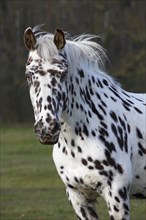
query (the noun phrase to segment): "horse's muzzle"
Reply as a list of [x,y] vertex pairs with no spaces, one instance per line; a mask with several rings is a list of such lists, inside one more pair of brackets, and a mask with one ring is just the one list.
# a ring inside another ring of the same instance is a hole
[[60,123],[58,120],[52,119],[54,120],[51,120],[49,124],[46,126],[45,127],[42,121],[43,120],[38,121],[34,126],[34,129],[36,134],[39,138],[41,144],[50,145],[56,144],[58,141],[61,128]]
[[56,136],[48,136],[44,137],[46,136],[39,137],[39,140],[41,144],[48,145],[53,145],[57,143],[59,138],[59,135],[54,135]]

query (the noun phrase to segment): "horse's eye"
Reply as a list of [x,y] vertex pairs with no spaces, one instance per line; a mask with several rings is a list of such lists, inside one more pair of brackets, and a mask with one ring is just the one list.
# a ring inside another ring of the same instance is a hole
[[25,73],[25,76],[27,80],[29,86],[32,82],[32,74],[30,73]]
[[31,62],[28,60],[26,64],[26,66],[30,65]]

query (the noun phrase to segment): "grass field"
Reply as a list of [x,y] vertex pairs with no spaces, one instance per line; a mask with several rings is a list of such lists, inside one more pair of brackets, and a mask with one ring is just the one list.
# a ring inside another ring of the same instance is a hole
[[[1,130],[1,176],[0,183],[1,189],[0,220],[75,220],[76,218],[72,208],[67,200],[64,186],[59,177],[55,168],[52,158],[52,147],[40,145],[32,130],[32,128],[28,126],[16,126],[14,127],[11,126],[7,127],[2,127]],[[146,200],[131,200],[131,220],[146,220]],[[101,220],[109,220],[105,204],[102,199],[98,199],[97,204],[98,213]]]

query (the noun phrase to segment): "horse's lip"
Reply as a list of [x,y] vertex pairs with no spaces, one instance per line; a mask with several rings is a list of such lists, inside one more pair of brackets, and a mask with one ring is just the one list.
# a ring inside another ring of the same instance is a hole
[[57,135],[53,137],[40,137],[39,140],[41,144],[46,145],[53,145],[57,143],[58,141],[59,135]]

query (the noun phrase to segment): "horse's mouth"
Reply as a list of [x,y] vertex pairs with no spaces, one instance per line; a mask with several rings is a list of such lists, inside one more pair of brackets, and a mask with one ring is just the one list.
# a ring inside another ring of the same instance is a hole
[[58,141],[59,135],[57,135],[53,137],[52,136],[50,137],[40,137],[39,140],[41,144],[46,145],[53,145],[57,143]]

